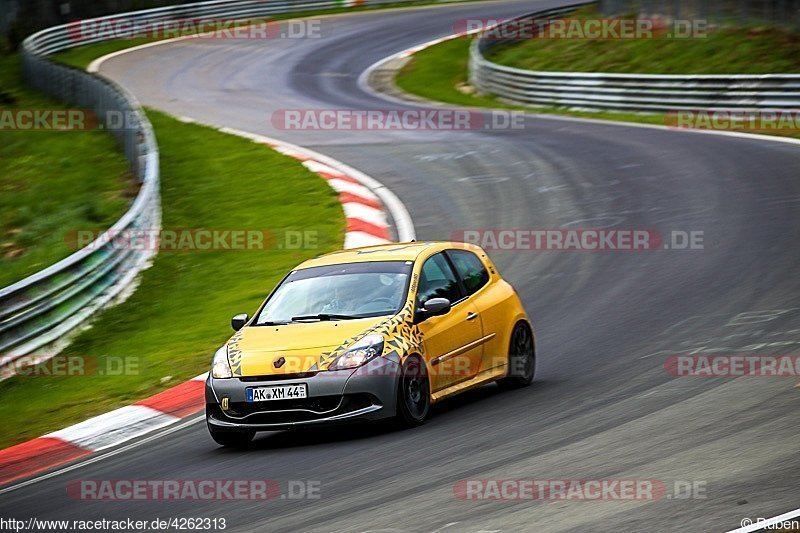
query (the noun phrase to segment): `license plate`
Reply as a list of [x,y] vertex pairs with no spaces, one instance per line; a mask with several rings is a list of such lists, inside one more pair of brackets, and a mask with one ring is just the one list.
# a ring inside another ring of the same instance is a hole
[[307,384],[302,384],[269,386],[261,387],[246,388],[246,402],[252,402],[307,398]]

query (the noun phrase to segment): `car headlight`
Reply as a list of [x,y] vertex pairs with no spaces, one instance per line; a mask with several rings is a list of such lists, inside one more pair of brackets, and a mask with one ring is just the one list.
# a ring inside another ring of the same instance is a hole
[[331,363],[328,370],[338,370],[355,368],[364,364],[376,357],[381,355],[383,351],[384,339],[382,335],[374,334],[367,335],[357,342],[344,353]]
[[211,374],[213,378],[220,379],[232,378],[232,371],[228,359],[227,344],[216,351],[212,360]]

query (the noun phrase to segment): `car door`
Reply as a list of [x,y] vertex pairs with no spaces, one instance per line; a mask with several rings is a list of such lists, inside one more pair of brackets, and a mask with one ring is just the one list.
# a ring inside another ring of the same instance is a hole
[[506,310],[507,306],[505,300],[508,295],[492,281],[485,264],[474,252],[464,249],[451,249],[446,252],[454,268],[471,303],[476,307],[476,311],[479,315],[483,333],[483,356],[480,370],[487,370],[505,365],[507,360],[507,352],[503,334],[504,328],[508,328],[508,322]]
[[477,310],[471,301],[467,299],[462,286],[445,254],[440,252],[427,259],[421,268],[417,292],[417,306],[422,307],[424,302],[432,298],[447,298],[452,304],[451,310],[444,315],[431,317],[418,324],[422,333],[426,356],[431,370],[431,388],[434,392],[468,379],[477,374],[482,359],[482,348],[481,343],[482,329]]

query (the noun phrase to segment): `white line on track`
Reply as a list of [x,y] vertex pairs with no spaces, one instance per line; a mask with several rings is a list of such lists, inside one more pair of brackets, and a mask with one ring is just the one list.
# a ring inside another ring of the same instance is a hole
[[[800,516],[800,509],[796,509],[796,510],[788,512],[778,516],[764,520],[755,522],[751,524],[726,532],[729,533],[746,533],[764,530],[769,527],[771,528],[777,524],[787,521]],[[741,523],[744,523],[744,518]]]

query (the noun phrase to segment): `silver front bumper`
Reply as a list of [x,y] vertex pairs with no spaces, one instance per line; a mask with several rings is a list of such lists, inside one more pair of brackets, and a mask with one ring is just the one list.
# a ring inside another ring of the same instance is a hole
[[[357,420],[374,420],[394,416],[397,398],[397,386],[400,369],[399,361],[385,357],[379,357],[356,369],[330,372],[324,371],[305,376],[282,379],[277,376],[265,376],[261,379],[255,378],[207,379],[205,388],[207,420],[208,424],[219,430],[235,430],[244,429],[268,431]],[[307,384],[308,397],[301,400],[285,400],[261,402],[246,402],[246,389],[252,387],[300,384]]]

